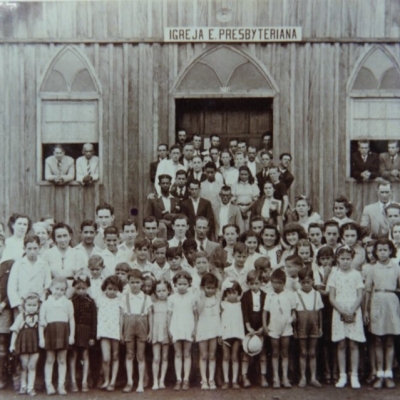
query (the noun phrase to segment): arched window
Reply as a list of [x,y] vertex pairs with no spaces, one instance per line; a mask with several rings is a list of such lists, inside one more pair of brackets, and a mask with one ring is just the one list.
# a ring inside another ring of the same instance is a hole
[[84,54],[74,47],[68,46],[59,51],[46,70],[41,84],[38,91],[38,123],[37,127],[38,137],[38,182],[44,181],[44,161],[52,152],[54,144],[62,144],[67,154],[75,159],[82,155],[82,147],[84,143],[94,143],[95,151],[101,156],[102,151],[101,118],[102,101],[100,84],[93,67]]
[[[389,140],[400,140],[400,68],[399,63],[387,48],[383,46],[374,46],[359,61],[348,83],[348,126],[349,150],[354,160],[357,149],[358,140],[369,140],[371,153],[386,153]],[[381,171],[377,176],[382,176]],[[351,172],[351,176],[356,177]]]

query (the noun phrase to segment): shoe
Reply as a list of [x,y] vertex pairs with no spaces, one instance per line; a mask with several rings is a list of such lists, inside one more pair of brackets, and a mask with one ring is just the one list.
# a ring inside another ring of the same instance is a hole
[[208,384],[205,380],[205,382],[201,382],[201,390],[208,390],[210,389]]
[[298,387],[303,388],[305,388],[307,386],[307,382],[306,379],[301,379],[298,384]]
[[345,374],[340,374],[340,377],[338,381],[335,385],[336,388],[344,388],[347,384],[347,375]]
[[286,380],[282,380],[282,386],[287,389],[290,389],[292,387],[289,381],[290,380],[284,379]]
[[394,381],[393,378],[389,377],[385,377],[387,378],[384,378],[385,387],[389,389],[392,389],[396,387],[394,386],[396,386]]
[[376,378],[376,374],[371,374],[366,378],[365,382],[368,384],[372,384],[375,381],[377,377]]
[[281,386],[279,379],[275,379],[277,380],[273,380],[273,388],[275,389],[279,389]]
[[331,385],[332,381],[331,374],[327,372],[324,375],[324,383],[329,385],[330,383]]
[[180,391],[181,389],[182,383],[181,381],[177,381],[174,387],[173,388],[174,391]]
[[78,386],[77,386],[76,382],[71,382],[71,389],[70,387],[71,392],[73,392],[74,393],[79,392]]
[[225,382],[224,382],[221,387],[222,390],[226,390],[229,389],[229,383]]
[[314,387],[315,388],[322,388],[322,384],[317,380],[311,380],[310,383],[310,385]]
[[383,386],[383,378],[379,377],[378,377],[374,383],[373,386],[374,389],[381,389]]
[[239,389],[240,389],[240,385],[236,382],[232,383],[232,389],[236,390]]
[[266,388],[268,387],[268,383],[266,378],[263,374],[261,377],[261,381],[260,385],[262,388]]
[[27,388],[22,386],[21,387],[19,391],[19,395],[23,395],[27,394]]
[[62,385],[63,386],[59,386],[57,390],[59,395],[65,396],[66,394],[67,396],[67,392],[64,386]]
[[361,387],[359,380],[357,375],[351,375],[351,387],[354,389],[360,389]]
[[217,387],[215,381],[209,381],[209,386],[210,390],[217,390]]
[[26,393],[31,397],[33,397],[37,395],[36,391],[33,389],[32,389]]
[[82,386],[81,391],[85,393],[88,392],[89,392],[89,390],[88,383],[82,383]]
[[242,384],[243,388],[250,388],[251,386],[251,384],[246,374],[244,374],[242,378]]
[[128,393],[132,392],[133,388],[133,385],[131,384],[127,384],[122,391],[124,393]]
[[56,394],[56,391],[53,385],[50,383],[51,384],[47,385],[46,386],[47,395],[51,396],[52,395]]
[[109,384],[106,389],[108,392],[114,392],[115,390],[115,384]]
[[187,391],[189,390],[189,382],[186,380],[184,380],[182,386],[182,390]]
[[166,387],[164,383],[165,382],[161,382],[160,380],[159,385],[159,389],[161,390],[166,389]]

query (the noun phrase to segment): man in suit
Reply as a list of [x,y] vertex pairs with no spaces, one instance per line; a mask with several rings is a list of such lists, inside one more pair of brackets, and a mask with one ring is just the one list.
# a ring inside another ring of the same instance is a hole
[[179,129],[177,133],[176,141],[176,145],[178,145],[182,151],[184,145],[187,141],[187,134],[185,130],[183,129]]
[[158,159],[158,160],[151,163],[150,164],[150,179],[153,184],[155,183],[155,179],[158,165],[162,160],[167,159],[168,151],[168,145],[166,144],[159,144],[157,149]]
[[365,206],[362,214],[361,219],[360,225],[365,228],[367,234],[373,235],[376,237],[386,237],[388,234],[390,229],[390,225],[385,212],[385,208],[391,203],[392,192],[391,183],[388,181],[380,181],[377,186],[378,202]]
[[257,151],[256,147],[252,146],[249,146],[247,152],[248,157],[247,161],[247,165],[251,172],[254,178],[256,178],[256,176],[263,168],[262,164],[259,163],[256,159],[257,155]]
[[269,170],[272,165],[273,157],[272,153],[268,151],[263,151],[260,156],[261,158],[262,170],[260,171],[256,174],[256,178],[258,185],[260,189],[260,193],[263,193],[263,190],[265,182],[269,181]]
[[82,152],[83,156],[79,157],[76,161],[76,180],[85,186],[90,185],[99,180],[99,158],[94,155],[94,146],[90,143],[86,143],[83,147]]
[[196,218],[194,229],[195,233],[194,238],[197,244],[197,251],[204,251],[210,257],[214,250],[220,247],[219,243],[211,241],[207,237],[209,230],[209,222],[207,218],[200,216]]
[[207,179],[207,175],[203,172],[203,161],[201,156],[197,155],[195,155],[192,160],[192,168],[188,175],[188,183],[195,179],[201,182],[205,181]]
[[174,219],[173,221],[172,228],[174,232],[174,234],[173,238],[168,241],[169,248],[170,247],[182,247],[183,243],[187,238],[187,232],[189,228],[189,225],[187,216],[183,214],[177,214]]
[[183,153],[180,159],[180,163],[184,166],[187,172],[190,172],[192,168],[192,161],[194,153],[194,144],[190,142],[188,142],[184,144],[182,152]]
[[379,176],[379,158],[377,154],[370,152],[370,141],[366,140],[359,140],[358,143],[358,151],[353,153],[351,157],[351,177],[358,180],[363,181],[373,180]]
[[188,199],[181,201],[179,205],[180,207],[180,212],[185,215],[186,215],[189,221],[189,231],[193,237],[194,235],[194,228],[195,222],[197,217],[202,216],[206,217],[209,222],[209,229],[208,237],[211,241],[215,235],[215,224],[214,215],[211,203],[207,200],[200,197],[200,182],[194,179],[189,185],[189,191],[190,195]]
[[292,157],[290,153],[282,153],[279,158],[280,158],[280,162],[278,166],[280,177],[279,176],[280,181],[284,183],[285,185],[287,190],[290,190],[289,189],[292,184],[294,180],[294,177],[290,171],[290,167],[292,159]]
[[229,140],[229,151],[233,159],[235,158],[235,154],[238,149],[238,140],[234,138],[233,138]]
[[98,230],[94,240],[94,244],[104,250],[106,246],[104,239],[104,230],[113,224],[115,216],[114,214],[114,210],[113,206],[107,203],[102,203],[96,207],[96,221],[98,228]]
[[194,134],[193,137],[194,151],[194,155],[201,155],[202,151],[202,138],[200,134]]
[[65,155],[65,151],[61,144],[56,144],[53,149],[53,155],[45,159],[45,180],[59,186],[67,184],[75,179],[75,164],[73,158]]
[[187,186],[187,175],[186,171],[182,169],[177,171],[175,180],[175,184],[171,187],[170,194],[177,199],[178,199],[179,202],[188,198],[190,193],[189,192]]
[[148,199],[147,204],[145,215],[146,217],[150,216],[154,216],[159,222],[161,231],[165,226],[167,232],[167,239],[171,239],[173,236],[172,223],[173,217],[177,214],[179,210],[178,205],[178,200],[170,194],[170,190],[172,178],[169,175],[163,174],[158,176],[161,192],[160,196],[156,197],[152,199]]
[[222,230],[223,226],[230,224],[234,224],[240,227],[240,233],[244,233],[244,222],[239,207],[231,203],[232,196],[232,192],[230,186],[223,186],[220,191],[219,195],[221,202],[215,207],[215,220],[217,236],[221,239],[223,235]]
[[399,145],[399,141],[393,140],[388,142],[388,153],[383,153],[379,155],[379,166],[380,176],[386,180],[395,181],[400,181],[400,164]]
[[257,158],[258,161],[261,162],[261,155],[263,152],[272,151],[272,133],[268,131],[262,134],[262,143],[263,147],[262,149],[258,151]]

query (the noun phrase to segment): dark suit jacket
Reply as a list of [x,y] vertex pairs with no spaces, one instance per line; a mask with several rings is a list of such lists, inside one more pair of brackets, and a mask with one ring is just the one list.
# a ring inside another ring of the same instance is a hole
[[370,152],[367,156],[365,163],[358,151],[353,153],[352,152],[351,161],[351,177],[358,180],[362,180],[361,175],[362,172],[367,171],[371,172],[370,178],[368,179],[373,180],[379,176],[379,158],[377,154]]
[[213,240],[215,236],[215,221],[211,203],[207,200],[203,198],[200,198],[198,207],[197,214],[195,214],[191,198],[181,201],[179,205],[180,207],[180,212],[188,217],[189,221],[189,231],[194,238],[194,229],[195,221],[196,217],[202,216],[207,218],[209,222],[209,226],[208,239]]
[[394,177],[391,175],[391,171],[395,169],[400,170],[400,152],[394,160],[394,161],[393,165],[389,153],[381,153],[379,156],[379,166],[380,176],[384,178],[385,179],[392,181],[399,181],[400,177]]
[[286,170],[286,171],[282,173],[280,170],[280,181],[284,183],[286,187],[287,190],[290,190],[289,189],[292,184],[294,180],[294,177],[289,170]]
[[[193,170],[191,170],[188,175],[187,180],[187,185],[189,185],[191,181],[192,181],[196,178],[194,178],[194,174]],[[206,180],[207,178],[207,176],[204,172],[202,173],[201,174],[200,182],[202,182]]]
[[252,294],[251,290],[247,290],[247,291],[243,293],[241,300],[241,305],[243,317],[243,321],[245,326],[245,330],[247,333],[246,323],[250,323],[251,327],[255,330],[258,330],[262,325],[262,316],[266,295],[266,293],[260,290],[261,295],[260,296],[260,304],[259,319],[255,320],[254,315],[252,319],[253,309],[253,303]]
[[156,217],[158,221],[164,220],[170,223],[165,223],[167,230],[167,239],[171,239],[174,235],[171,225],[171,223],[174,217],[180,210],[177,208],[179,200],[174,197],[170,198],[171,202],[171,213],[165,213],[164,204],[160,196],[153,199],[148,199],[146,208],[145,217],[152,216]]
[[189,188],[185,187],[185,193],[184,191],[183,195],[178,195],[177,188],[175,187],[173,187],[171,191],[170,189],[170,194],[175,198],[179,201],[178,202],[188,199],[190,194],[188,189]]
[[150,179],[153,184],[155,183],[155,179],[158,165],[159,164],[159,160],[150,163]]
[[6,305],[5,309],[9,309],[10,308],[7,293],[7,287],[11,269],[14,263],[14,260],[9,260],[2,262],[0,265],[0,303],[4,302]]
[[[264,195],[263,197],[259,198],[253,205],[251,209],[251,216],[250,218],[261,215],[262,210],[264,205],[265,197]],[[270,213],[270,220],[266,222],[269,224],[277,225],[277,219],[279,214],[278,210],[271,210]],[[282,203],[281,206],[282,208]]]
[[267,174],[264,178],[263,174],[263,170],[260,171],[260,172],[256,174],[256,178],[260,191],[261,195],[262,194],[264,193],[263,188],[264,188],[264,184],[268,181],[270,181],[269,177]]

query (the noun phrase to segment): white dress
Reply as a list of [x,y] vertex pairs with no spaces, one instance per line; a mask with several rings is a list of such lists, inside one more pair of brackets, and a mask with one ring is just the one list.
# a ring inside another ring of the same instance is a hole
[[233,303],[226,301],[222,301],[221,304],[222,313],[221,316],[222,332],[222,336],[223,340],[234,338],[242,340],[245,336],[243,318],[241,306],[241,302]]
[[117,340],[120,340],[120,311],[121,305],[119,297],[113,298],[109,298],[102,294],[97,300],[98,313],[97,318],[97,338],[105,338]]
[[204,297],[204,305],[202,309],[199,309],[199,317],[197,326],[196,339],[197,342],[203,341],[216,338],[221,336],[221,330],[220,307],[220,302],[215,295],[210,297]]
[[189,291],[184,294],[175,293],[168,297],[168,311],[172,313],[170,325],[170,332],[174,343],[180,340],[193,341],[193,336],[195,325],[194,311],[196,308],[196,304],[195,297],[192,291]]
[[[336,292],[336,300],[341,307],[349,309],[353,305],[357,298],[357,290],[364,288],[364,286],[360,272],[356,270],[351,270],[344,272],[339,269],[332,275],[330,275],[328,282],[329,287],[335,288]],[[360,306],[356,312],[356,317],[354,323],[346,323],[341,320],[341,316],[336,309],[333,310],[332,323],[332,341],[337,342],[347,338],[359,342],[365,342],[365,338],[361,308]]]

